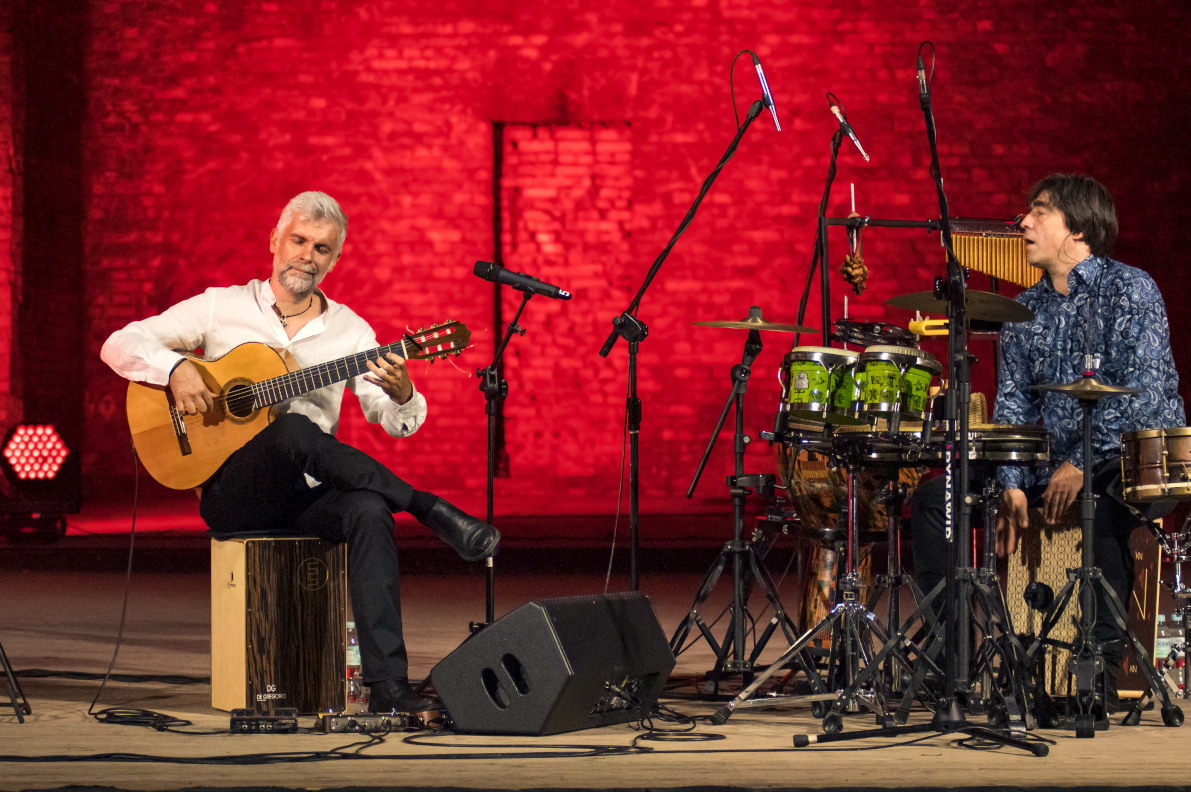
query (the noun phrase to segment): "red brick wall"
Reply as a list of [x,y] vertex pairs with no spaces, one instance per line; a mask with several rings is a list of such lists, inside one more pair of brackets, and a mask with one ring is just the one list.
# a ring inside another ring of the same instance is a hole
[[[934,86],[942,165],[954,214],[1008,218],[1019,211],[1031,182],[1053,170],[1085,169],[1103,180],[1119,199],[1123,230],[1118,257],[1152,271],[1174,309],[1178,360],[1191,373],[1181,306],[1190,292],[1176,255],[1188,176],[1187,72],[1173,69],[1188,44],[1182,3],[1156,0],[1139,16],[1108,0],[1040,5],[1021,1],[901,4],[858,0],[835,4],[757,0],[689,4],[609,2],[598,6],[525,2],[388,3],[377,0],[294,0],[287,3],[102,0],[93,4],[89,84],[87,288],[91,296],[86,461],[90,475],[126,472],[121,383],[95,357],[107,333],[213,284],[240,282],[268,273],[267,234],[285,200],[302,189],[322,189],[338,197],[352,218],[343,259],[324,288],[373,322],[382,340],[444,316],[461,319],[475,332],[476,346],[452,365],[413,368],[431,406],[430,420],[415,438],[393,442],[346,405],[342,434],[423,486],[482,511],[486,415],[473,372],[492,355],[492,291],[470,268],[493,252],[492,123],[506,126],[505,262],[573,289],[572,303],[532,300],[509,361],[508,445],[511,477],[497,481],[501,513],[607,512],[614,508],[626,367],[623,342],[606,361],[596,351],[735,132],[728,95],[728,64],[741,47],[759,51],[782,118],[781,134],[765,116],[755,123],[641,305],[652,332],[641,353],[643,500],[646,511],[723,510],[731,440],[722,438],[694,503],[681,497],[729,388],[728,369],[739,360],[743,333],[691,328],[691,320],[743,318],[754,303],[771,319],[794,320],[806,270],[834,122],[823,98],[828,89],[841,97],[874,162],[845,148],[829,213],[848,213],[848,183],[856,183],[858,211],[878,217],[919,219],[938,215],[913,70],[917,43],[932,38],[941,58]],[[906,321],[881,305],[891,295],[925,288],[940,270],[937,238],[918,232],[872,230],[863,249],[872,275],[864,297],[851,299],[852,316]],[[748,392],[750,433],[769,426],[778,396],[776,372],[791,338],[769,335]],[[747,56],[734,72],[740,110],[760,94]],[[749,454],[750,471],[772,471],[771,452],[758,443]],[[832,237],[833,272],[845,248],[841,231]],[[842,309],[843,283],[833,274],[833,311]],[[816,294],[806,323],[820,321]]]
[[14,71],[13,8],[11,4],[2,4],[0,8],[0,425],[8,425],[12,411],[11,367],[12,355],[12,283],[15,270],[13,262],[19,259],[20,217],[20,168],[14,114]]

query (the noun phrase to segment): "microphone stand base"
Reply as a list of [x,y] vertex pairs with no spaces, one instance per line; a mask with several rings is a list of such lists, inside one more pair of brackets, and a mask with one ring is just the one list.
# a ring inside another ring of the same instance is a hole
[[948,698],[940,700],[931,725],[934,730],[941,732],[962,729],[968,726],[967,720],[960,706],[957,696],[949,696]]

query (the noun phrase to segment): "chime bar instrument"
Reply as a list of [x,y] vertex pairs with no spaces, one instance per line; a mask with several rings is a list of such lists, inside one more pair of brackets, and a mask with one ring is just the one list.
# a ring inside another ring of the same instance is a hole
[[1037,283],[1041,276],[1041,270],[1030,266],[1026,259],[1023,234],[1015,222],[954,219],[951,223],[953,249],[961,264],[974,270],[1027,288]]

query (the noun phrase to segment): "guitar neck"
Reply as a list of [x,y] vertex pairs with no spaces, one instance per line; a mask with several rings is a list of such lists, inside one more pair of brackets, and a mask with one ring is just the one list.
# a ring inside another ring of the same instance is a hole
[[252,386],[257,408],[265,407],[368,372],[367,361],[375,363],[385,355],[393,353],[404,359],[408,358],[406,340],[362,352],[258,382]]

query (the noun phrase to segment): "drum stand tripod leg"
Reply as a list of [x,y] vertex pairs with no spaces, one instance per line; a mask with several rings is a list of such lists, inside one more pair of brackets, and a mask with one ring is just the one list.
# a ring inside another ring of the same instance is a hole
[[[787,648],[785,652],[762,672],[732,700],[718,710],[712,717],[712,722],[718,725],[725,723],[731,716],[733,711],[739,706],[746,703],[761,686],[789,663],[805,651],[816,635],[829,628],[834,629],[842,617],[843,604],[836,606],[827,617],[808,630]],[[789,697],[773,701],[773,703],[788,702]]]
[[0,664],[2,664],[10,703],[20,724],[25,722],[24,716],[32,713],[31,708],[21,688],[2,645],[0,645]]
[[[749,660],[750,664],[755,664],[768,641],[776,629],[780,627],[785,635],[788,643],[793,643],[801,632],[799,626],[788,614],[784,608],[777,593],[777,587],[767,569],[760,561],[754,545],[749,547],[749,559],[753,576],[771,604],[774,614],[763,633],[757,640]],[[815,670],[813,660],[806,652],[798,654],[795,659],[805,674],[815,694],[826,692],[821,679]]]
[[[743,538],[745,502],[753,489],[771,492],[776,479],[772,474],[744,475],[744,455],[750,439],[744,430],[744,399],[751,372],[751,365],[762,350],[761,334],[755,329],[748,332],[741,363],[731,369],[732,387],[687,493],[687,497],[692,497],[730,410],[735,411],[734,455],[735,475],[728,477],[727,483],[732,497],[734,520],[733,540],[726,543],[712,570],[705,579],[691,611],[671,640],[671,648],[677,654],[683,647],[693,625],[697,625],[701,633],[716,653],[717,661],[711,682],[717,687],[721,671],[743,674],[749,682],[753,672],[753,665],[761,647],[755,648],[751,657],[746,657],[745,641],[750,628],[747,607],[753,579],[757,580],[780,615],[778,623],[785,613],[768,578],[761,575],[752,544]],[[731,558],[733,591],[730,622],[723,642],[717,642],[698,612],[716,584],[729,557]],[[749,314],[760,316],[760,308],[753,308]]]
[[686,648],[692,627],[696,627],[716,652],[717,658],[721,657],[723,650],[712,634],[701,615],[700,610],[712,592],[726,564],[730,546],[726,545],[707,573],[688,613],[684,620],[678,627],[670,641],[670,649],[673,654],[678,655]]
[[[982,567],[963,573],[971,596],[981,613],[980,627],[982,634],[970,678],[979,681],[980,698],[969,697],[969,712],[977,715],[981,709],[989,714],[990,723],[1007,727],[1011,732],[1020,733],[1035,727],[1034,718],[1029,712],[1029,702],[1024,681],[1028,673],[1024,651],[1014,632],[996,572],[996,512],[994,508],[1000,497],[1000,485],[991,476],[986,482],[980,497],[984,510],[984,550]],[[997,684],[997,676],[1006,681],[1004,685]],[[1000,668],[994,668],[999,658]]]

